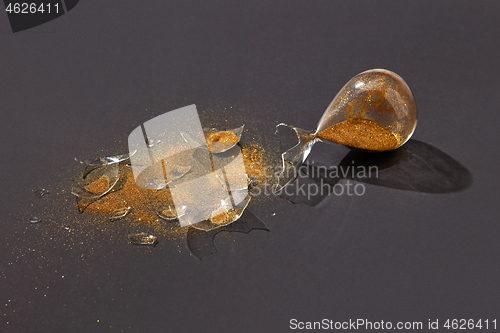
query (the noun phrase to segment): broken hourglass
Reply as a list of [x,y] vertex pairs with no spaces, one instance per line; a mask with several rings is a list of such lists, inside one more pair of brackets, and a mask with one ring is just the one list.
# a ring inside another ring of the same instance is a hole
[[296,170],[304,163],[314,144],[318,141],[342,145],[355,149],[371,152],[380,152],[393,150],[399,148],[410,139],[416,127],[417,121],[417,107],[411,91],[405,81],[396,73],[383,69],[373,69],[360,73],[349,80],[332,101],[322,116],[316,128],[311,131],[304,130],[291,125],[282,123],[277,125],[277,132],[281,126],[294,130],[299,143],[282,154],[282,171],[278,178],[278,182],[275,187],[275,192],[279,192],[282,188],[292,182],[297,175]]

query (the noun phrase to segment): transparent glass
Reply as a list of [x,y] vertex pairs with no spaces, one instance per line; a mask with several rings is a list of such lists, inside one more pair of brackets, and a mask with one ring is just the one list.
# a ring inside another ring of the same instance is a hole
[[[386,151],[396,149],[400,147],[409,140],[415,130],[417,122],[417,108],[412,92],[404,80],[396,73],[383,69],[374,69],[360,73],[347,82],[329,105],[320,119],[316,129],[309,131],[298,128],[294,126],[282,123],[277,126],[277,130],[282,126],[288,127],[296,133],[299,143],[282,154],[283,171],[274,190],[278,191],[295,179],[296,171],[306,159],[315,143],[319,141],[345,145],[351,148],[374,152]],[[391,140],[388,145],[383,140]],[[329,131],[330,135],[324,135]],[[346,140],[341,139],[348,136]]]

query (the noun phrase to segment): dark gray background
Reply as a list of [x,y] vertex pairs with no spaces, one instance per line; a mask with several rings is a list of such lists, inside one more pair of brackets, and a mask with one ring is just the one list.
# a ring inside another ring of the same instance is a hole
[[[27,332],[281,332],[289,330],[289,319],[310,321],[328,318],[337,321],[361,318],[377,321],[422,321],[451,318],[500,319],[498,192],[498,121],[500,38],[500,1],[123,1],[81,1],[71,12],[47,24],[13,35],[5,15],[0,15],[1,202],[0,235],[2,239],[0,269],[0,331]],[[413,138],[445,152],[468,169],[474,178],[470,187],[460,192],[433,194],[368,185],[364,197],[327,197],[318,206],[293,205],[283,200],[253,211],[264,220],[272,232],[254,230],[248,234],[219,235],[218,254],[198,262],[181,242],[161,241],[155,249],[133,247],[119,234],[108,244],[101,239],[85,239],[81,248],[62,242],[39,245],[33,252],[29,243],[44,228],[30,229],[25,216],[36,199],[30,191],[40,186],[56,186],[74,163],[73,157],[88,158],[117,146],[135,126],[159,114],[189,104],[223,114],[233,109],[259,120],[262,136],[271,136],[276,123],[283,121],[311,130],[337,91],[355,74],[371,68],[387,68],[403,76],[412,89],[419,108],[419,123]]]

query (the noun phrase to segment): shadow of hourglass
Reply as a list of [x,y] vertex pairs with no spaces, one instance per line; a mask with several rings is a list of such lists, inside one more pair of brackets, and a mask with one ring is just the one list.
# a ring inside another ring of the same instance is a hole
[[[342,179],[394,189],[427,193],[448,193],[461,191],[467,189],[472,183],[472,175],[463,165],[442,151],[426,143],[411,139],[402,147],[396,150],[377,154],[353,150],[346,154],[337,166],[330,166],[314,165],[314,159],[298,168],[297,178],[288,191],[284,191],[279,195],[294,203],[303,203],[314,207],[326,197],[335,193],[334,188]],[[307,189],[311,183],[324,190],[313,196],[309,195],[303,195],[293,187],[300,186],[301,181]]]

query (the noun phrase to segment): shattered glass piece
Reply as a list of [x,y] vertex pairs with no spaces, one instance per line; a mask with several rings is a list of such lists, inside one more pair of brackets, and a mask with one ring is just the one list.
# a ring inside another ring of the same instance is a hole
[[82,164],[86,165],[83,176],[83,178],[86,178],[88,174],[98,168],[119,163],[127,160],[131,158],[137,151],[131,151],[133,152],[113,156],[105,157],[99,157],[92,161],[84,160]]
[[[215,172],[211,173],[204,177],[198,178],[185,182],[180,185],[170,189],[175,206],[187,206],[186,214],[179,216],[179,220],[181,227],[204,221],[214,216],[214,212],[223,213],[228,207],[227,200],[230,195],[228,192],[228,186],[221,184],[219,179],[222,169]],[[198,194],[203,192],[203,197]],[[221,205],[224,201],[227,204]],[[231,205],[231,200],[228,204]]]
[[72,194],[80,198],[95,200],[101,198],[113,190],[113,189],[120,179],[121,178],[116,178],[106,191],[101,194],[97,194],[86,190],[87,189],[77,187],[73,187],[71,194]]
[[78,211],[82,214],[89,205],[103,197],[109,193],[119,190],[126,182],[126,177],[120,176],[120,165],[115,163],[110,165],[95,168],[95,169],[86,175],[87,176],[76,180],[72,188],[71,192],[76,198]]
[[169,207],[168,209],[164,209],[158,212],[157,213],[158,217],[159,217],[164,220],[169,221],[175,221],[178,219],[176,214],[172,212],[172,211]]
[[[73,186],[71,193],[79,198],[90,200],[96,200],[113,191],[121,179],[119,172],[119,166],[116,164],[100,167],[98,170],[94,169],[92,174],[97,173],[95,177],[91,179],[88,174]],[[100,193],[91,192],[93,190]]]
[[[183,108],[167,112],[146,122],[132,131],[128,139],[129,151],[138,151],[131,158],[131,165],[136,185],[145,189],[163,189],[168,190],[172,201],[171,208],[186,207],[184,214],[175,214],[181,227],[187,226],[210,219],[229,211],[229,215],[239,218],[242,208],[237,205],[247,203],[248,189],[248,178],[242,155],[241,148],[232,150],[225,154],[213,154],[208,148],[205,135],[195,105],[191,105]],[[243,127],[226,132],[236,138],[235,143],[240,139]],[[148,142],[154,140],[162,140],[162,147],[148,147]],[[173,214],[160,212],[159,217],[168,221],[173,219]],[[216,227],[235,221],[231,217],[227,222],[223,222]]]
[[134,155],[136,151],[132,151],[134,152],[129,153],[112,156],[104,157],[100,157],[88,163],[89,166],[104,166],[117,163],[130,159],[130,157]]
[[41,222],[43,220],[39,217],[34,216],[30,218],[29,221],[29,222],[33,224]]
[[[204,231],[208,231],[216,229],[227,226],[231,224],[240,219],[243,214],[249,203],[251,198],[245,189],[244,193],[236,191],[232,191],[232,196],[229,198],[221,202],[221,208],[212,212],[212,216],[207,219],[190,226],[196,229]],[[233,205],[231,201],[235,201],[236,200],[241,200]],[[228,203],[228,199],[231,200]]]
[[229,198],[223,199],[221,201],[221,205],[220,205],[223,210],[227,210],[232,208],[233,206],[232,207],[231,197],[227,197]]
[[187,206],[181,206],[176,209],[171,208],[173,207],[168,207],[163,209],[156,213],[162,219],[171,222],[177,221],[179,217],[183,216],[186,212]]
[[92,193],[99,195],[100,195],[108,190],[110,186],[109,181],[109,177],[106,175],[102,175],[100,178],[93,182],[85,186],[84,187],[85,190]]
[[91,160],[86,159],[84,160],[79,160],[78,158],[74,157],[74,160],[79,163],[83,165],[87,165],[93,161]]
[[295,180],[297,176],[297,171],[307,158],[313,146],[318,140],[314,135],[313,132],[309,132],[283,123],[281,123],[276,126],[276,130],[275,134],[279,135],[280,129],[283,128],[288,128],[293,130],[296,135],[298,142],[295,146],[282,153],[282,165],[281,172],[278,176],[278,182],[273,187],[273,192],[276,194],[282,190],[286,186]]
[[215,129],[211,129],[205,130],[207,137],[207,143],[209,148],[212,153],[221,153],[225,152],[229,150],[235,146],[240,142],[243,130],[245,125],[241,125],[243,126],[237,128],[223,131],[219,131]]
[[[248,193],[248,186],[249,180],[246,174],[243,156],[240,151],[229,158],[216,156],[213,156],[213,167],[216,171],[209,174],[202,178],[198,178],[181,184],[182,186],[171,189],[171,193],[175,203],[189,207],[187,214],[179,219],[181,226],[192,225],[196,224],[195,228],[206,230],[211,230],[234,222],[239,218],[248,204],[250,197]],[[196,194],[200,191],[206,194],[202,197]],[[196,205],[198,203],[203,204],[203,209]]]
[[191,166],[180,166],[178,165],[168,174],[167,179],[168,180],[167,184],[171,182],[179,179],[183,177],[188,173],[191,171]]
[[[250,186],[251,182],[246,174],[240,174],[236,172],[232,173],[230,166],[223,169],[224,172],[216,174],[218,180],[224,187],[228,187],[230,191],[234,191],[245,192]],[[256,184],[254,181],[254,186]],[[231,199],[233,198],[228,198]]]
[[156,179],[154,179],[147,185],[149,185],[151,189],[161,190],[166,189],[167,185],[164,181]]
[[[129,151],[137,151],[130,159],[135,180],[140,187],[148,188],[147,184],[154,178],[160,179],[165,177],[164,171],[161,166],[163,161],[169,161],[171,156],[185,154],[197,147],[206,146],[200,120],[195,105],[192,105],[170,111],[149,120],[142,125],[135,128],[130,134],[128,140]],[[152,173],[145,179],[141,175],[146,169],[158,165],[157,173]],[[149,142],[161,140],[161,145],[156,144],[152,147],[148,147]],[[142,183],[136,180],[142,177]]]
[[33,191],[36,196],[40,198],[41,198],[46,195],[51,193],[46,189],[42,188],[42,189],[35,190]]
[[224,231],[227,232],[235,232],[248,233],[254,229],[261,230],[270,231],[264,222],[263,222],[250,211],[246,210],[242,217],[237,221],[231,224],[214,230],[206,231],[195,229],[194,226],[189,227],[187,234],[187,245],[191,253],[199,260],[217,253],[217,251],[214,245],[214,239],[217,234]]
[[154,246],[158,243],[157,238],[156,236],[152,235],[148,235],[147,233],[141,232],[142,233],[133,234],[129,234],[128,237],[131,243],[135,245],[147,245]]
[[123,207],[125,208],[121,208],[114,211],[112,217],[111,215],[110,220],[111,222],[119,220],[125,217],[131,211],[131,207]]
[[122,188],[126,181],[126,177],[121,177],[115,181],[107,192],[100,195],[93,196],[92,193],[80,190],[79,188],[74,186],[71,193],[75,196],[76,200],[77,208],[79,213],[83,213],[87,208],[89,206],[93,203],[99,200],[108,194],[117,191]]
[[179,133],[186,143],[190,145],[191,147],[195,148],[199,147],[203,147],[205,144],[200,138],[196,138],[194,137],[190,134],[183,131],[179,131]]
[[64,229],[69,232],[73,231],[72,230],[70,226],[68,225],[64,225],[62,226],[63,228]]
[[245,169],[245,166],[242,153],[237,155],[230,162],[224,165],[219,163],[217,157],[213,157],[213,163],[215,168],[219,168],[223,172],[216,174],[220,182],[227,188],[229,195],[225,200],[230,200],[230,204],[229,208],[233,206],[239,207],[242,202],[247,199],[248,195],[249,179],[246,173],[240,171]]
[[[173,187],[177,184],[185,179],[188,174],[192,174],[192,178],[200,177],[212,170],[204,170],[200,162],[196,161],[189,152],[182,152],[182,153],[171,156],[166,160],[161,161],[153,165],[147,167],[135,178],[136,184],[140,187],[147,189],[160,190],[166,189],[168,187]],[[210,163],[208,155],[205,162]]]

